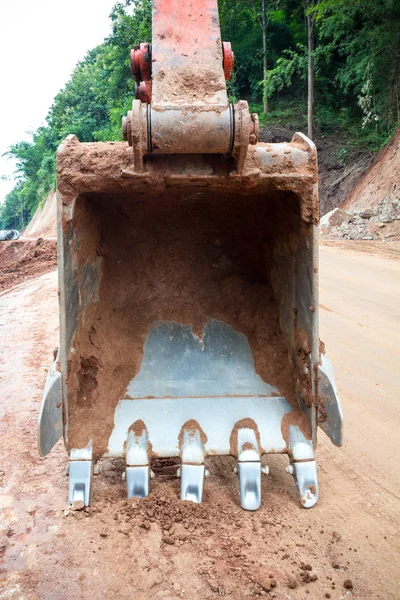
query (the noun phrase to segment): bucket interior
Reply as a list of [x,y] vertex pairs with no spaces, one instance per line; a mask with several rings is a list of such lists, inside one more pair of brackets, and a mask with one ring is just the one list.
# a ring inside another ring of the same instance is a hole
[[[114,424],[114,413],[120,399],[192,397],[283,396],[293,407],[297,407],[296,336],[294,332],[296,316],[293,283],[296,276],[296,252],[304,232],[298,196],[287,192],[261,194],[224,192],[220,190],[182,189],[147,194],[130,192],[86,194],[76,198],[70,236],[64,237],[64,253],[69,255],[65,266],[76,274],[79,312],[66,349],[68,364],[66,383],[68,400],[66,414],[69,447],[83,447],[92,438],[94,455],[104,455]],[[65,319],[70,319],[67,305]]]

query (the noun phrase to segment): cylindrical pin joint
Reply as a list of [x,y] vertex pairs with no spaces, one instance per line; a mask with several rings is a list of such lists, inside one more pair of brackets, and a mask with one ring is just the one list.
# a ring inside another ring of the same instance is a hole
[[136,98],[140,100],[144,103],[149,104],[151,103],[152,83],[151,81],[142,81],[136,88]]
[[141,43],[140,45],[136,45],[131,51],[130,58],[131,56],[131,66],[132,74],[140,81],[149,81],[151,78],[151,46],[147,43]]
[[222,42],[223,56],[223,66],[225,78],[226,82],[230,79],[232,71],[234,67],[234,54],[232,50],[230,42]]

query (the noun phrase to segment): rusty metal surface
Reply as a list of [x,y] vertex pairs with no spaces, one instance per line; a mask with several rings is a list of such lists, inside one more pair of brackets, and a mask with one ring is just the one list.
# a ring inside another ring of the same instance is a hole
[[149,81],[151,78],[151,52],[150,47],[148,43],[142,43],[131,50],[131,66],[132,74],[136,77],[141,81]]
[[[136,79],[136,99],[152,106],[146,113],[137,109],[134,100],[132,109],[123,120],[123,135],[132,147],[135,155],[135,169],[141,173],[143,169],[143,156],[151,154],[231,154],[234,159],[234,166],[239,173],[243,168],[249,143],[256,144],[258,137],[258,122],[255,116],[250,117],[247,102],[241,101],[234,106],[229,103],[225,80],[229,78],[234,65],[234,56],[229,42],[221,42],[217,0],[154,0],[153,5],[152,28],[152,46],[144,42],[131,51],[132,72]],[[143,130],[147,130],[147,144],[140,144]]]
[[[239,190],[244,194],[251,194],[257,191],[285,190],[295,193],[301,200],[300,204],[302,219],[309,223],[318,224],[317,168],[315,146],[300,135],[296,134],[290,143],[269,144],[259,143],[254,146],[250,146],[241,173],[237,173],[226,159],[212,156],[173,156],[149,157],[143,162],[141,172],[136,168],[135,158],[127,144],[119,142],[97,143],[80,143],[75,136],[69,136],[60,147],[58,154],[58,188],[68,203],[80,193],[102,191],[114,191],[132,188],[137,191],[148,192],[148,186],[161,191],[168,186],[222,190]],[[139,142],[143,147],[147,143],[146,132],[141,130]],[[148,109],[141,102],[135,101],[138,111]]]
[[205,153],[209,154],[226,153],[230,151],[232,142],[231,131],[231,123],[232,113],[229,107],[217,112],[213,111],[202,112],[187,110],[183,113],[180,109],[171,109],[167,111],[158,111],[151,108],[151,153],[156,154],[170,154],[171,152],[181,154],[198,154]]
[[214,106],[226,107],[228,103],[224,72],[217,0],[154,0],[152,22],[152,60],[153,104],[159,109],[171,106]]
[[226,81],[230,79],[234,66],[234,54],[232,50],[230,42],[223,42],[223,63],[224,73]]

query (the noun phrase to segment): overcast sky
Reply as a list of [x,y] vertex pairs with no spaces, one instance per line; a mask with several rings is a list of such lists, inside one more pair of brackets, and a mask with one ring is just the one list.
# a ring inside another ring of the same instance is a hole
[[[12,176],[14,166],[13,162],[1,156],[10,145],[28,137],[26,132],[34,130],[43,123],[54,97],[68,80],[77,62],[84,57],[87,51],[102,42],[110,32],[110,21],[108,17],[116,0],[0,0],[0,74],[1,82],[0,107],[0,175]],[[0,182],[0,203],[4,201],[4,196],[13,188],[13,181]]]

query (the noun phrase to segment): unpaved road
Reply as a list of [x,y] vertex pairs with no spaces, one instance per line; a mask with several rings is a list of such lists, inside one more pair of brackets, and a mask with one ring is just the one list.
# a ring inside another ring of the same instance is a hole
[[321,249],[321,336],[334,363],[346,419],[346,443],[342,449],[333,448],[321,432],[318,453],[321,496],[318,505],[308,512],[298,506],[293,480],[284,473],[287,458],[279,456],[267,458],[271,474],[263,479],[263,506],[257,513],[246,513],[238,507],[237,484],[229,459],[212,459],[202,506],[177,501],[178,481],[161,475],[153,481],[153,494],[145,501],[126,501],[120,461],[104,461],[103,471],[94,481],[93,505],[87,511],[65,512],[67,483],[64,473],[67,458],[61,443],[46,459],[39,458],[36,451],[36,423],[45,372],[57,342],[57,283],[54,271],[24,283],[0,295],[0,558],[0,598],[24,600],[99,599],[171,600],[181,598],[204,600],[225,596],[234,600],[262,597],[293,600],[357,598],[361,600],[398,600],[400,596],[399,558],[400,478],[400,413],[398,409],[400,358],[400,261],[363,245],[364,252],[354,251],[354,245],[332,244]]

